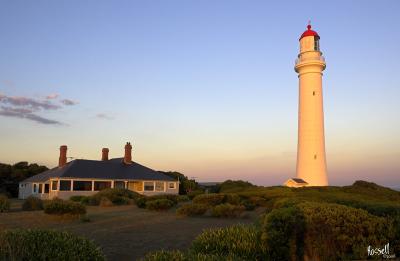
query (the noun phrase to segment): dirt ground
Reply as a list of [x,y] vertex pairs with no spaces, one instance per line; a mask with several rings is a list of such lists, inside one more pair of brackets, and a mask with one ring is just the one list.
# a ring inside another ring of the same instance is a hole
[[93,240],[102,248],[108,260],[138,260],[148,252],[161,249],[185,249],[189,247],[192,240],[205,229],[212,228],[223,227],[239,223],[245,224],[254,222],[259,214],[255,211],[246,213],[248,218],[226,219],[207,217],[192,218],[180,217],[175,214],[175,209],[165,212],[158,212],[141,209],[131,205],[125,206],[101,207],[88,207],[87,209],[90,222],[83,222],[79,220],[74,220],[46,215],[43,211],[22,211],[21,208],[22,201],[16,200],[12,200],[11,211],[7,213],[0,213],[0,230],[14,228],[47,228],[67,231],[84,236]]

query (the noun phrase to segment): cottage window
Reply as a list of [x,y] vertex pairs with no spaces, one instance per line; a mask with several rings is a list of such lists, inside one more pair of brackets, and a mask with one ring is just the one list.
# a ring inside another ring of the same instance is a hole
[[33,192],[36,193],[37,193],[37,184],[33,184]]
[[43,184],[39,184],[39,193],[42,193],[43,189]]
[[56,191],[58,186],[58,181],[52,181],[52,185],[51,190]]
[[164,182],[155,182],[155,190],[158,191],[164,191],[164,184],[165,186]]
[[154,191],[154,182],[144,182],[144,191]]
[[44,184],[44,193],[49,193],[49,188],[50,184]]
[[94,184],[94,189],[95,191],[99,191],[104,189],[111,188],[111,181],[95,181]]
[[176,183],[174,182],[169,182],[168,188],[171,189],[176,189]]
[[73,185],[73,190],[76,191],[91,191],[92,189],[92,181],[78,181],[74,180]]
[[125,187],[125,182],[123,181],[114,181],[114,188],[119,188],[124,189]]
[[60,180],[60,186],[59,190],[62,191],[70,191],[71,189],[71,181],[69,180]]

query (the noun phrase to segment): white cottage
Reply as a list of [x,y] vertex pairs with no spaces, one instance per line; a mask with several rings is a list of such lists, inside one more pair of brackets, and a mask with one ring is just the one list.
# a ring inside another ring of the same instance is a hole
[[179,194],[179,182],[173,178],[132,161],[131,153],[132,147],[129,141],[125,146],[125,154],[123,158],[108,159],[108,149],[103,147],[101,160],[89,160],[77,159],[67,163],[67,146],[64,145],[60,147],[59,166],[31,177],[19,183],[19,198],[24,199],[30,196],[35,196],[44,199],[60,198],[65,199],[78,195],[90,196],[105,188],[125,188],[144,195],[171,194]]

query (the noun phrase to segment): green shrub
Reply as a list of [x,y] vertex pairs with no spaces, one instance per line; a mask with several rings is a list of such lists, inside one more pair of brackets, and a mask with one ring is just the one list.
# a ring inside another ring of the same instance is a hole
[[241,199],[239,195],[230,193],[231,194],[225,194],[224,203],[228,203],[234,205],[239,205],[241,203]]
[[90,197],[89,196],[75,195],[77,196],[72,196],[68,199],[75,202],[78,202],[84,204],[88,204],[90,199]]
[[146,209],[153,210],[158,210],[158,211],[162,210],[166,210],[174,206],[174,202],[170,200],[166,199],[157,199],[155,200],[147,201],[146,204]]
[[225,199],[225,195],[223,194],[219,194],[212,193],[208,194],[202,194],[195,197],[194,196],[193,203],[200,204],[205,204],[211,206],[215,206],[224,203]]
[[89,204],[94,205],[99,205],[102,198],[106,198],[110,200],[113,204],[118,205],[134,204],[136,198],[141,197],[143,196],[140,194],[127,189],[113,188],[109,188],[100,191],[94,195],[90,197],[89,202]]
[[300,210],[295,207],[290,207],[286,208],[276,209],[266,215],[262,230],[262,243],[265,247],[268,254],[271,258],[271,260],[281,261],[288,260],[296,260],[296,257],[303,257],[303,243],[302,243],[305,226],[304,218]]
[[43,201],[39,198],[33,196],[29,196],[24,202],[22,206],[22,209],[25,211],[42,210],[43,210]]
[[0,232],[0,260],[106,260],[100,249],[91,241],[82,237],[79,237],[69,233],[49,230],[28,230],[17,229]]
[[241,205],[234,205],[227,203],[223,204],[221,204],[216,206],[212,208],[212,215],[215,217],[226,217],[231,218],[240,216],[240,215],[244,210],[245,212],[245,207]]
[[57,215],[62,215],[66,214],[73,215],[82,215],[86,213],[86,208],[83,204],[71,201],[66,201],[59,199],[54,199],[48,201],[44,203],[44,211],[46,214]]
[[186,204],[177,209],[177,213],[178,215],[187,216],[198,216],[202,215],[207,211],[209,207],[207,205],[203,204],[198,204],[194,203],[192,204]]
[[191,199],[192,199],[197,196],[205,193],[204,192],[203,190],[194,190],[189,192],[188,191],[187,196]]
[[260,233],[254,226],[238,225],[227,227],[227,228],[212,229],[206,230],[201,234],[192,242],[191,249],[192,253],[198,253],[225,256],[231,255],[248,260],[264,260],[264,252],[260,244]]
[[150,196],[146,197],[146,201],[151,201],[161,199],[167,199],[171,201],[175,204],[179,203],[178,202],[178,199],[179,195],[169,194],[160,194],[162,195],[158,195]]
[[255,209],[256,207],[256,205],[252,202],[247,199],[243,200],[242,200],[241,204],[245,207],[246,210],[251,211]]
[[322,260],[339,260],[367,259],[367,252],[366,250],[369,245],[374,246],[382,246],[389,242],[391,243],[391,247],[398,248],[392,244],[396,237],[392,228],[392,224],[385,218],[375,216],[370,214],[366,211],[336,204],[307,202],[298,205],[304,216],[306,224],[305,236],[305,254],[315,260],[319,259]]
[[186,195],[178,195],[177,201],[180,202],[185,202],[190,201],[190,198]]
[[100,201],[99,206],[104,207],[109,207],[114,205],[112,201],[105,197],[101,198]]
[[0,213],[3,212],[9,211],[10,207],[10,202],[7,196],[3,195],[0,195]]
[[235,192],[239,192],[250,188],[257,187],[252,184],[246,181],[239,180],[235,181],[229,180],[227,180],[222,183],[218,185],[220,194],[221,193],[225,193],[230,192],[228,193]]
[[146,202],[147,200],[145,196],[141,197],[136,198],[135,202],[138,207],[141,208],[145,208],[146,206]]

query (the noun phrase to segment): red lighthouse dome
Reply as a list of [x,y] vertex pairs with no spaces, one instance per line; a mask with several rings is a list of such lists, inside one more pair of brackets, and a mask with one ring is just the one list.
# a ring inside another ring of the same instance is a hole
[[314,36],[317,37],[318,40],[320,38],[317,32],[316,32],[312,30],[311,31],[311,26],[310,24],[306,27],[309,29],[305,31],[301,36],[299,40],[299,41],[304,37],[310,36]]

